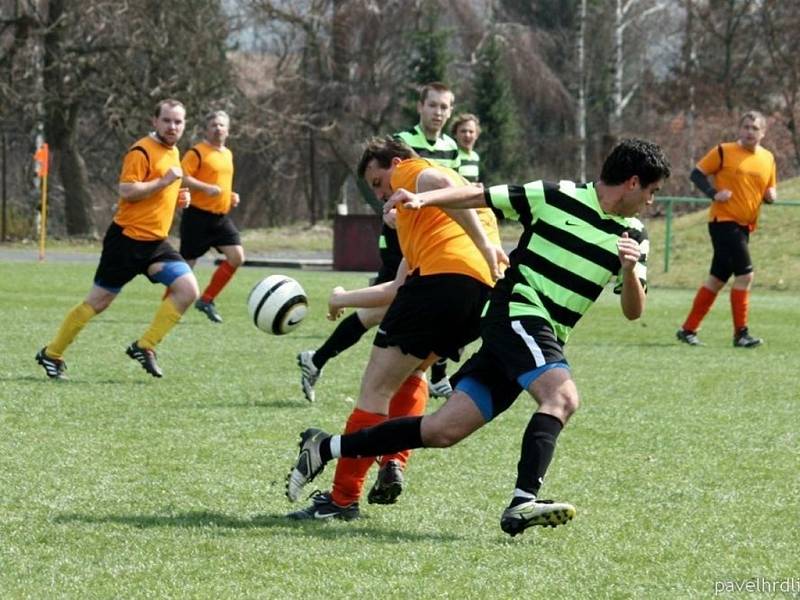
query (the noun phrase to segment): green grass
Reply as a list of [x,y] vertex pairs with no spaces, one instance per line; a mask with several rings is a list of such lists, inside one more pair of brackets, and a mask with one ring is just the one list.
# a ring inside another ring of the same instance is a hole
[[[300,390],[295,353],[318,345],[333,328],[323,317],[326,294],[333,285],[361,286],[368,274],[291,271],[310,294],[311,314],[299,329],[284,338],[261,333],[249,322],[244,306],[251,285],[274,270],[243,268],[217,303],[226,323],[216,327],[193,309],[159,348],[165,379],[152,379],[122,352],[150,320],[162,290],[140,279],[131,284],[108,311],[92,321],[67,354],[70,382],[49,382],[32,357],[54,332],[65,312],[87,292],[94,264],[0,264],[0,306],[4,320],[0,382],[0,594],[4,598],[379,598],[683,598],[712,596],[716,581],[800,577],[797,543],[799,447],[797,353],[797,295],[765,290],[752,296],[752,330],[768,342],[756,351],[731,348],[728,302],[720,301],[707,320],[700,349],[677,345],[673,333],[691,303],[692,290],[652,289],[645,319],[626,323],[608,291],[579,326],[567,349],[584,404],[562,436],[542,493],[577,505],[577,519],[558,530],[531,530],[513,540],[499,530],[499,517],[512,489],[521,434],[534,405],[524,396],[499,420],[452,449],[417,451],[408,470],[409,487],[395,507],[363,506],[364,519],[349,523],[291,523],[282,516],[293,507],[283,497],[284,477],[296,454],[297,433],[310,424],[340,431],[354,399],[370,345],[366,340],[330,363],[319,383],[316,404],[305,403]],[[314,484],[329,486],[332,468]],[[210,268],[199,269],[201,283],[208,279]]]

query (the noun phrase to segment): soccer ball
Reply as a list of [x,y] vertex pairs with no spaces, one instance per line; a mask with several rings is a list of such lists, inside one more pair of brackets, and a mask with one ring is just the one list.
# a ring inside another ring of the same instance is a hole
[[293,278],[283,275],[270,275],[255,285],[248,296],[248,308],[249,314],[255,325],[263,331],[277,335],[287,334],[296,328],[302,321],[307,314],[308,306],[307,296],[301,285]]

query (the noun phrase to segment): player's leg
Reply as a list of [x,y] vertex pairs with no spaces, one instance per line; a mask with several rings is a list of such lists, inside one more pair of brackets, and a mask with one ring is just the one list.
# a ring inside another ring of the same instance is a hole
[[167,286],[169,293],[161,302],[149,326],[141,337],[130,345],[126,350],[128,356],[139,362],[146,371],[155,377],[162,377],[163,373],[157,363],[155,348],[167,334],[179,321],[183,314],[198,296],[197,280],[188,264],[183,259],[154,262],[148,267],[147,274],[150,280]]
[[729,278],[733,271],[729,253],[731,232],[730,223],[724,223],[710,222],[708,227],[714,253],[709,274],[703,285],[697,290],[689,313],[680,329],[676,332],[676,336],[679,341],[694,346],[701,345],[697,333],[703,320],[712,307],[719,293]]
[[544,371],[527,389],[539,404],[539,408],[530,419],[523,436],[515,486],[512,499],[501,519],[501,529],[513,536],[534,525],[553,526],[565,523],[574,517],[575,509],[570,504],[539,500],[538,493],[554,454],[557,439],[564,425],[578,407],[578,392],[568,370],[564,365]]
[[64,372],[67,368],[63,356],[66,350],[92,318],[107,308],[117,296],[117,292],[94,285],[84,300],[69,311],[62,322],[54,338],[36,354],[36,360],[44,369],[48,377],[55,379],[66,379]]
[[734,279],[730,294],[730,300],[733,323],[733,346],[744,348],[753,348],[763,344],[763,339],[750,335],[748,326],[750,291],[754,276],[753,266],[749,251],[749,232],[747,228],[739,226],[734,233],[735,237],[731,245],[731,259]]
[[360,308],[342,320],[333,332],[317,350],[307,350],[298,354],[297,359],[301,372],[301,385],[306,399],[310,402],[315,401],[315,392],[314,387],[322,373],[322,369],[329,360],[356,344],[368,330],[380,323],[388,307],[384,306],[376,308]]

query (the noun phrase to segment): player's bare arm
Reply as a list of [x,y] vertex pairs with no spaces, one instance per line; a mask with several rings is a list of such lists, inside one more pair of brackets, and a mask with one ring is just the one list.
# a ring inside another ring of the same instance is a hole
[[477,208],[486,207],[483,188],[474,185],[452,187],[428,191],[421,193],[413,193],[402,188],[395,191],[385,204],[384,211],[390,210],[398,204],[410,210],[417,210],[425,206],[435,206],[453,208]]
[[203,193],[210,197],[214,197],[220,195],[222,191],[220,187],[221,186],[205,183],[194,177],[184,173],[183,178],[183,182],[191,191],[198,191]]
[[376,308],[389,305],[394,299],[400,286],[404,283],[408,273],[408,265],[404,257],[401,262],[394,280],[373,286],[348,291],[340,286],[334,287],[329,298],[327,319],[336,320],[341,316],[345,308]]
[[166,187],[178,179],[182,179],[182,169],[179,167],[171,167],[162,177],[156,180],[141,182],[121,182],[118,186],[118,190],[120,197],[127,201],[135,202],[151,195]]
[[620,300],[623,314],[628,320],[635,320],[641,317],[644,311],[646,303],[646,293],[636,272],[636,266],[641,255],[639,244],[625,232],[618,241],[617,246],[623,278]]

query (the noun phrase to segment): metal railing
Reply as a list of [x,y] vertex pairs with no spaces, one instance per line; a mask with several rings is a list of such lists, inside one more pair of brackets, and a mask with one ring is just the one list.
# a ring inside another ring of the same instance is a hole
[[[670,254],[672,243],[672,223],[674,216],[673,211],[673,207],[675,203],[687,204],[706,205],[710,204],[711,200],[707,198],[687,197],[679,197],[661,196],[655,198],[655,202],[666,205],[665,214],[664,270],[665,274],[669,270]],[[796,200],[778,200],[771,205],[774,206],[796,206],[800,207],[800,201]]]

